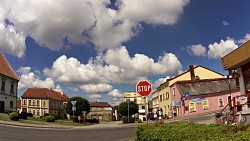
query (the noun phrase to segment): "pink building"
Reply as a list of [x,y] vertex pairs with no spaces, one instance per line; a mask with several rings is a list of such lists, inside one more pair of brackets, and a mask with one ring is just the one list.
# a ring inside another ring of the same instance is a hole
[[[218,110],[222,110],[228,103],[228,99],[231,93],[232,96],[240,95],[240,91],[238,87],[236,85],[236,80],[234,79],[228,79],[220,78],[218,79],[210,79],[198,80],[178,81],[170,86],[171,90],[171,98],[172,102],[171,104],[174,117],[175,116],[183,116],[199,114],[210,112]],[[230,80],[230,85],[229,83]]]

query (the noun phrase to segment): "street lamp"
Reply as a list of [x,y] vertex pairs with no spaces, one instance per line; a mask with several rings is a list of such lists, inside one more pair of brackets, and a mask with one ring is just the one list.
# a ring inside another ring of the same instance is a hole
[[230,96],[228,98],[228,103],[231,110],[232,105],[231,100],[231,80],[232,76],[230,74],[229,76],[225,75],[224,78],[229,79],[225,81],[228,83]]

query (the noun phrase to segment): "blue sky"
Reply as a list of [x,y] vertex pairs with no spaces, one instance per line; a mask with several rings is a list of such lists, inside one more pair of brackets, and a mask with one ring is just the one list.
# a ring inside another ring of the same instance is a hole
[[143,0],[111,0],[77,0],[73,1],[61,0],[56,0],[52,2],[48,0],[27,1],[2,0],[0,6],[0,50],[6,57],[20,78],[18,96],[21,96],[27,88],[40,87],[44,87],[51,88],[62,91],[71,97],[76,95],[84,97],[91,101],[97,100],[109,102],[114,105],[120,102],[122,97],[123,91],[134,91],[136,83],[140,80],[149,80],[155,88],[167,78],[175,76],[182,72],[188,70],[189,64],[200,65],[209,68],[223,74],[227,74],[227,72],[222,70],[220,59],[222,57],[250,39],[250,13],[248,12],[250,2],[246,0],[242,0],[239,2],[232,0],[211,0],[207,1],[193,0]]

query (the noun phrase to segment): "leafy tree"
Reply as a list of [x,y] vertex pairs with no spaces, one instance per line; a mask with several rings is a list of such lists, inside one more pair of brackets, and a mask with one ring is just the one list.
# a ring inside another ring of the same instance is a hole
[[71,115],[73,115],[73,113],[72,109],[73,105],[72,105],[71,101],[76,101],[75,108],[76,106],[76,111],[74,111],[74,115],[77,116],[82,115],[82,111],[86,111],[88,114],[90,111],[90,105],[88,100],[84,98],[77,96],[70,98],[67,103],[66,108],[66,112]]
[[[118,111],[121,115],[126,116],[128,116],[128,106],[126,102],[123,102],[119,104]],[[131,101],[130,100],[129,107],[129,114],[130,116],[136,113],[138,113],[138,106],[135,102]]]

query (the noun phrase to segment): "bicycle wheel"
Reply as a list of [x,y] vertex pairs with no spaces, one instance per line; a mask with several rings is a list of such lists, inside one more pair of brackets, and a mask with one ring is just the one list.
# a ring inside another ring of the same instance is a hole
[[[246,116],[241,114],[241,116],[238,122],[240,124],[244,124],[248,121],[247,120]],[[238,117],[239,119],[239,116]]]

